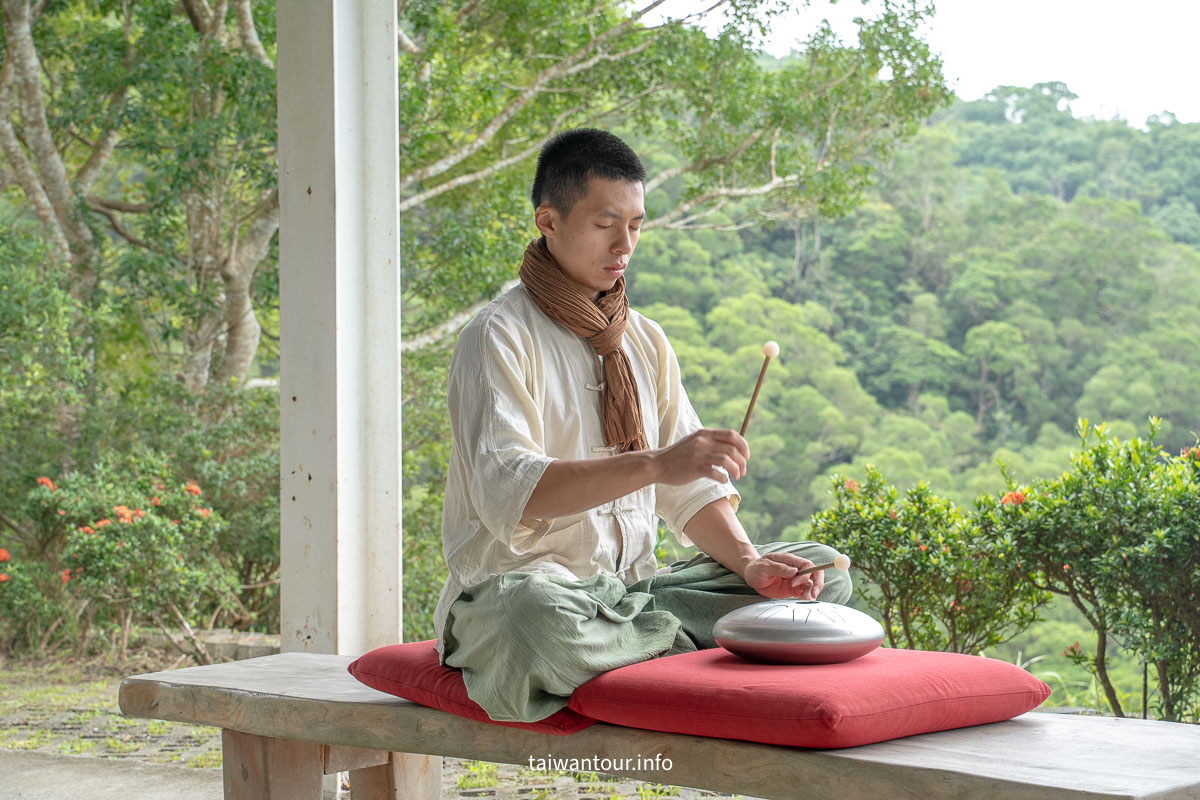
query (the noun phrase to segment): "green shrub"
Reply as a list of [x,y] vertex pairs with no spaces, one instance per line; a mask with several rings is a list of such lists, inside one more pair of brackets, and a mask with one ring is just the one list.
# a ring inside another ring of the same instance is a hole
[[1197,718],[1197,684],[1200,679],[1200,611],[1197,607],[1200,575],[1200,450],[1191,447],[1178,457],[1167,456],[1154,441],[1160,422],[1152,417],[1148,437],[1121,442],[1101,425],[1092,428],[1082,419],[1078,430],[1084,450],[1072,457],[1071,468],[1055,479],[1035,481],[1021,489],[1010,479],[1009,499],[1018,492],[1020,504],[985,496],[978,501],[982,522],[991,534],[1013,540],[1023,569],[1034,583],[1069,597],[1097,632],[1096,650],[1085,658],[1102,685],[1114,714],[1125,713],[1106,670],[1105,657],[1110,636],[1155,666],[1161,705],[1157,713],[1168,719]]
[[[198,610],[210,608],[236,588],[232,574],[221,560],[215,543],[224,522],[205,500],[203,487],[182,475],[163,454],[139,451],[127,454],[111,454],[88,469],[67,474],[57,482],[43,475],[27,495],[22,517],[31,525],[27,544],[17,552],[34,550],[0,587],[0,641],[36,647],[57,627],[65,636],[76,635],[81,650],[91,625],[121,628],[125,642],[135,621],[151,621],[165,628],[192,618]],[[58,621],[46,622],[51,613]]]
[[966,514],[944,498],[936,496],[921,482],[901,497],[874,466],[868,465],[865,484],[839,475],[833,479],[834,506],[813,516],[811,533],[816,540],[834,543],[852,558],[854,568],[868,579],[865,587],[860,582],[859,593],[868,609],[880,617],[890,646],[973,653],[1006,640],[1035,622],[1037,609],[1050,599],[1048,593],[1029,584],[1015,562],[1011,540],[984,534],[973,514]]

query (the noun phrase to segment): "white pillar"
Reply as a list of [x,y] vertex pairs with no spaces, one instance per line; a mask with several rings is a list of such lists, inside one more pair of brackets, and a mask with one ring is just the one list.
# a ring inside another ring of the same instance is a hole
[[281,426],[281,636],[282,650],[354,654],[401,639],[400,441],[398,127],[395,0],[282,0],[277,5],[280,196]]

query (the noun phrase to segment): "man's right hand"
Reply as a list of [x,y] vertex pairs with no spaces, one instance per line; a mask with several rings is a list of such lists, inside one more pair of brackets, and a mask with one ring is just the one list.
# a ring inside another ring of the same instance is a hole
[[673,485],[682,485],[701,478],[709,478],[723,483],[742,478],[746,473],[746,464],[750,454],[746,440],[734,430],[703,428],[667,447],[654,451],[653,455],[658,476],[655,482]]
[[702,429],[665,448],[622,453],[606,458],[575,460],[555,460],[549,464],[527,502],[522,518],[551,519],[585,511],[655,483],[682,485],[701,478],[711,478],[722,483],[745,476],[749,450],[745,440],[734,430]]

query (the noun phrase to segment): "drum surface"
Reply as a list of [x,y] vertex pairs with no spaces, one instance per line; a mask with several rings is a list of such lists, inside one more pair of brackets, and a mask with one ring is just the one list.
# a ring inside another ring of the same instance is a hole
[[874,650],[881,644],[884,633],[881,623],[858,610],[834,603],[790,599],[761,602],[737,609],[721,617],[714,626],[713,635],[717,643],[728,651],[751,660],[792,664],[822,664],[849,661]]

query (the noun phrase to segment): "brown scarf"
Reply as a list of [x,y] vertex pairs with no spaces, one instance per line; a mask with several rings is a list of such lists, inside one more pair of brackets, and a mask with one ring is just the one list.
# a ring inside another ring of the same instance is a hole
[[647,450],[638,390],[629,359],[621,347],[629,309],[624,277],[619,278],[614,287],[603,294],[594,302],[571,285],[562,269],[547,248],[544,237],[531,241],[524,254],[519,276],[535,304],[550,318],[591,343],[595,352],[604,359],[604,387],[602,395],[602,425],[607,444],[626,450]]

